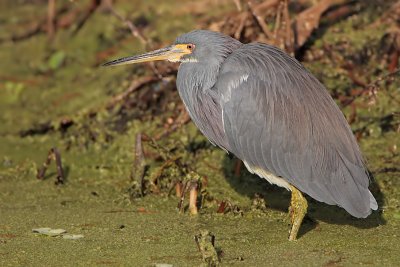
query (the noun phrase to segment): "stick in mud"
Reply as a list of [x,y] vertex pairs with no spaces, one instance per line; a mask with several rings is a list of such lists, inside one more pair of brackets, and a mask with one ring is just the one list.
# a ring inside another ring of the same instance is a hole
[[43,165],[41,169],[38,169],[37,176],[38,180],[39,179],[43,180],[48,167],[54,158],[55,162],[57,170],[57,175],[55,184],[57,185],[64,184],[65,180],[64,172],[63,169],[62,165],[61,156],[57,148],[55,147],[54,147],[49,150],[47,158]]
[[189,210],[192,216],[193,215],[197,215],[198,213],[197,203],[198,191],[198,186],[199,188],[198,182],[196,179],[195,181],[191,181],[189,187],[190,185],[189,202]]
[[184,211],[184,206],[183,204],[185,199],[185,195],[187,191],[189,181],[186,181],[184,184],[183,189],[181,193],[181,198],[178,204],[178,208],[180,213],[183,213]]
[[144,194],[145,186],[144,182],[144,178],[146,167],[143,151],[142,140],[142,133],[141,135],[140,133],[136,135],[135,148],[135,156],[131,174],[131,181],[135,180],[139,183],[140,187],[140,193],[143,198]]

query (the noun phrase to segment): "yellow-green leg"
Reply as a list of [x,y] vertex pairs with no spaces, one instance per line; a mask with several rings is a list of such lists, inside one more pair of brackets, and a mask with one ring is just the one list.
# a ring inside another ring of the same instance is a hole
[[293,241],[296,240],[297,236],[299,230],[304,217],[307,212],[307,210],[308,206],[307,201],[300,191],[298,189],[291,185],[290,188],[292,193],[291,200],[291,204],[289,208],[290,217],[291,221],[291,229],[289,233],[289,241]]

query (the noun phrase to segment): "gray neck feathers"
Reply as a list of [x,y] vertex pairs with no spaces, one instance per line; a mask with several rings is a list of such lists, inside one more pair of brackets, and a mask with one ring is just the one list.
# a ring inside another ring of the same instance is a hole
[[[177,85],[178,91],[193,121],[205,136],[213,143],[228,150],[228,146],[223,128],[222,117],[222,110],[220,105],[218,92],[215,87],[218,77],[220,69],[225,59],[236,49],[242,45],[240,42],[230,37],[221,35],[216,33],[211,33],[212,37],[206,43],[204,39],[196,43],[196,48],[192,56],[196,62],[185,62],[180,65],[177,78]],[[191,33],[196,35],[197,33]]]
[[206,137],[214,144],[218,145],[224,149],[228,149],[224,133],[222,127],[222,111],[218,99],[217,92],[213,88],[217,79],[219,71],[219,65],[215,64],[211,65],[206,65],[199,62],[194,63],[182,63],[178,71],[177,84],[178,91],[192,120]]

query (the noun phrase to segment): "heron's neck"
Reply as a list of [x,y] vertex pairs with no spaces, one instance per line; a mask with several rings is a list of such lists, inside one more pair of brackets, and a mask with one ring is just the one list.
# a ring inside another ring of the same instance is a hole
[[213,88],[217,80],[219,73],[219,64],[206,64],[190,62],[188,63],[182,63],[179,69],[177,79],[177,85],[178,91],[192,119],[192,120],[201,131],[211,142],[227,149],[227,145],[225,139],[225,135],[222,127],[222,113],[217,92]]

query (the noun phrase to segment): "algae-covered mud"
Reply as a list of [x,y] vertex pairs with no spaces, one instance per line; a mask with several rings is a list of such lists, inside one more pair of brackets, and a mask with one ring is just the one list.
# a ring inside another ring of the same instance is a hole
[[[288,242],[289,220],[287,214],[290,194],[250,174],[243,168],[238,167],[235,159],[208,143],[192,123],[176,123],[185,120],[182,106],[175,88],[173,75],[175,66],[170,63],[157,63],[156,68],[167,75],[165,79],[148,82],[142,78],[154,75],[154,66],[144,65],[104,69],[98,66],[110,59],[138,53],[172,43],[177,35],[195,28],[205,28],[224,17],[237,14],[236,1],[56,1],[55,30],[53,35],[42,28],[47,24],[49,0],[17,1],[0,1],[0,266],[87,266],[100,265],[123,266],[197,266],[220,260],[221,265],[260,266],[398,266],[400,261],[400,80],[397,72],[399,55],[399,10],[393,1],[352,1],[350,6],[344,5],[336,14],[350,10],[348,14],[335,19],[323,17],[319,26],[299,53],[299,58],[326,86],[343,111],[357,137],[371,173],[371,190],[378,200],[379,209],[366,219],[355,219],[340,208],[319,203],[309,198],[309,211],[296,242]],[[177,207],[180,200],[175,193],[176,183],[199,179],[198,215],[190,215],[187,198],[182,203],[181,213]],[[60,151],[65,178],[65,184],[55,185],[57,170],[52,160],[42,181],[35,177],[53,146]],[[107,5],[111,3],[119,15],[132,21],[145,41],[132,35],[125,22],[108,11]],[[143,134],[143,157],[141,161],[136,160],[138,134]],[[127,96],[123,94],[140,82],[144,83]],[[90,6],[97,2],[104,2],[90,13]],[[301,11],[291,6],[292,16]],[[142,174],[136,165],[144,166]]]

